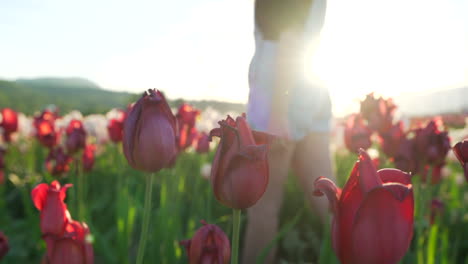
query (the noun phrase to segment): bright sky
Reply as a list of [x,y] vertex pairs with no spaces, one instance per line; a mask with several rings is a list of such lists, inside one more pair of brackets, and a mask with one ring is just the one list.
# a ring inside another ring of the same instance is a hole
[[[147,0],[120,1],[114,0],[5,0],[0,3],[0,29],[2,40],[0,44],[0,78],[54,76],[64,77],[75,76],[91,79],[106,89],[140,92],[150,87],[161,88],[170,98],[215,99],[236,102],[246,102],[248,94],[247,71],[253,52],[253,0],[179,0],[175,1]],[[329,0],[325,27],[323,31],[320,51],[314,61],[319,76],[329,85],[334,105],[334,112],[339,115],[351,110],[356,105],[352,98],[358,98],[371,91],[375,91],[386,96],[394,96],[402,93],[434,89],[468,86],[468,0],[395,0],[391,1],[365,0]]]

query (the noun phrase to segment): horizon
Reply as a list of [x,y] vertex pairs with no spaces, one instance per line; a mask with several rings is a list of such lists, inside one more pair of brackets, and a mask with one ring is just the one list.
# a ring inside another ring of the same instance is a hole
[[[246,104],[248,93],[248,66],[254,51],[253,32],[253,0],[202,0],[160,4],[144,2],[83,1],[78,4],[71,1],[47,0],[43,1],[23,0],[2,4],[8,12],[0,20],[0,28],[8,41],[0,43],[1,68],[0,78],[9,79],[43,77],[75,77],[87,79],[108,90],[138,93],[146,89],[155,87],[164,91],[169,98],[183,98],[189,100],[213,100]],[[355,100],[372,91],[387,97],[394,97],[405,93],[433,91],[468,86],[468,18],[464,15],[468,10],[468,2],[459,0],[453,0],[442,2],[416,0],[410,3],[401,0],[390,3],[359,0],[351,4],[335,0],[329,0],[326,19],[319,50],[313,60],[314,64],[310,73],[319,76],[328,84],[334,106],[333,111],[337,116],[356,108]]]

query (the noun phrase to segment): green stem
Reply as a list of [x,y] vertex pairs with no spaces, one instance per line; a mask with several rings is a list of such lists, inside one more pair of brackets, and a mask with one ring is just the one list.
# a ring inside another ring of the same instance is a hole
[[84,204],[84,194],[85,182],[84,175],[82,167],[82,165],[79,159],[77,157],[77,163],[76,161],[77,169],[77,178],[78,184],[77,188],[78,202],[78,213],[80,221],[85,221]]
[[239,241],[239,237],[241,220],[241,210],[237,209],[233,209],[233,225],[232,242],[232,246],[231,244],[232,249],[231,260],[231,264],[237,264],[238,262]]
[[146,184],[145,199],[143,217],[142,227],[141,232],[139,245],[138,249],[137,258],[136,264],[140,264],[143,263],[143,260],[148,232],[149,223],[151,211],[151,206],[152,188],[153,174],[147,174],[146,177]]

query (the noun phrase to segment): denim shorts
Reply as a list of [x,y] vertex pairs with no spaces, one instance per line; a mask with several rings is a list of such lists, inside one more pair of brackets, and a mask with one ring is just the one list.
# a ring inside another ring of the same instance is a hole
[[[301,72],[298,72],[295,84],[284,97],[288,102],[288,118],[290,139],[297,141],[302,139],[311,132],[330,132],[330,127],[332,114],[331,109],[331,104],[329,92],[325,85],[318,79],[312,80],[306,79],[305,74]],[[271,133],[268,129],[272,107],[273,89],[275,72],[273,66],[273,57],[269,63],[268,59],[262,58],[262,65],[255,65],[255,61],[253,60],[250,68],[249,77],[250,92],[247,107],[247,120],[253,129]]]

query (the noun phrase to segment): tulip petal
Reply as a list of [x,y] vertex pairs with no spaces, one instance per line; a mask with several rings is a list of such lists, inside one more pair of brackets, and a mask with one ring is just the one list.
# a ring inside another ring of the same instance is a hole
[[358,171],[359,175],[359,181],[360,187],[364,193],[366,193],[376,187],[382,185],[382,181],[377,175],[377,171],[374,164],[372,160],[366,152],[362,148],[359,151],[359,167]]
[[[390,184],[386,186],[375,188],[369,192],[359,209],[354,220],[352,238],[352,260],[348,263],[370,263],[393,264],[397,263],[405,254],[409,246],[413,232],[413,215],[414,203],[412,189],[400,184]],[[395,198],[395,192],[399,197],[399,194],[407,193],[404,199],[400,201],[401,197]]]
[[137,138],[135,137],[137,124],[139,123],[139,119],[141,115],[143,100],[144,97],[141,97],[134,105],[130,111],[130,112],[124,123],[123,137],[123,145],[124,153],[127,159],[131,165],[135,163],[133,155],[133,150],[135,146],[135,142]]
[[245,118],[241,116],[240,116],[236,118],[236,127],[238,131],[239,141],[240,139],[240,144],[244,146],[251,145],[255,145],[256,143],[252,134],[251,129],[247,122]]
[[389,168],[387,169],[382,169],[377,172],[378,175],[383,183],[393,182],[400,183],[406,185],[411,184],[411,176],[410,174],[397,169],[393,169]]
[[319,196],[326,195],[329,201],[330,205],[330,207],[335,215],[338,213],[338,202],[340,198],[341,194],[341,189],[336,186],[334,182],[329,179],[322,176],[315,180],[314,185],[315,186],[314,195]]
[[32,190],[31,194],[33,202],[36,208],[40,211],[43,209],[44,205],[47,195],[49,187],[49,185],[45,183],[42,183],[38,185]]

